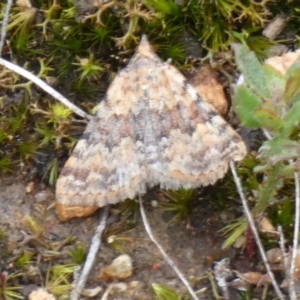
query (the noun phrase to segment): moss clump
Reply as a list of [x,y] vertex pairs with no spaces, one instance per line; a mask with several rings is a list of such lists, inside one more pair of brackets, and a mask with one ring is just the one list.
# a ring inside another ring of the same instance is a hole
[[[8,36],[11,49],[17,64],[35,72],[38,76],[47,81],[76,103],[90,110],[101,98],[114,74],[132,54],[141,34],[145,32],[163,59],[172,58],[174,64],[183,69],[189,67],[185,58],[189,55],[203,55],[203,51],[210,54],[228,50],[231,42],[242,41],[261,53],[270,44],[259,34],[270,17],[268,9],[272,1],[263,2],[226,0],[211,1],[185,0],[180,1],[162,0],[87,1],[56,0],[38,1],[26,1],[15,4],[10,15],[8,27]],[[44,151],[49,151],[51,154],[44,170],[51,168],[54,159],[68,153],[73,146],[84,126],[79,127],[75,117],[70,113],[65,111],[52,100],[48,99],[30,83],[9,71],[3,70],[0,76],[0,86],[14,90],[14,96],[22,92],[18,100],[8,104],[9,92],[0,94],[0,103],[4,109],[0,114],[0,169],[7,172],[24,160],[29,161]],[[191,50],[191,43],[197,44],[196,52]],[[5,10],[5,4],[1,3],[1,15]]]

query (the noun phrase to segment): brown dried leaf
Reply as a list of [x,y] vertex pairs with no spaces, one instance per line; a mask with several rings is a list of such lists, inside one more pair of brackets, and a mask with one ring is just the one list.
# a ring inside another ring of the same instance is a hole
[[263,275],[262,273],[258,272],[249,272],[243,273],[236,271],[238,277],[246,281],[247,283],[254,284],[256,285],[261,279]]
[[[258,224],[258,227],[259,231],[266,233],[271,233],[275,234],[274,233],[276,230],[272,223],[271,223],[270,219],[266,218],[267,217],[262,217]],[[276,235],[277,237],[277,234]]]
[[273,284],[272,283],[272,282],[268,274],[264,274],[261,278],[257,284],[258,287],[265,285]]
[[282,252],[280,248],[275,248],[268,250],[266,253],[267,258],[268,262],[272,265],[277,264],[281,264],[283,263],[283,259]]
[[224,92],[224,88],[220,83],[218,79],[218,75],[216,71],[212,69],[209,65],[203,65],[192,74],[188,81],[195,89],[202,99],[211,105],[217,110],[220,115],[224,116],[227,114],[229,106],[227,98]]

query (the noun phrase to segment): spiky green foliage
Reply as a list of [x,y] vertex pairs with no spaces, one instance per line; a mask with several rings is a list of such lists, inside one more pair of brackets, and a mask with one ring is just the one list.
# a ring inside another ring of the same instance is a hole
[[197,199],[197,191],[193,189],[180,189],[176,191],[169,190],[164,192],[164,193],[169,199],[171,201],[163,204],[164,208],[164,210],[173,212],[175,214],[174,215],[170,221],[170,223],[177,222],[175,221],[183,220],[189,223],[192,210],[192,202]]
[[67,264],[63,265],[56,265],[48,268],[48,270],[46,278],[46,287],[48,291],[57,297],[62,300],[67,299],[69,299],[69,294],[71,290],[72,286],[71,285],[71,279],[73,274],[76,267],[76,265],[72,264]]
[[16,266],[20,268],[21,269],[26,270],[28,267],[32,262],[32,260],[33,254],[29,252],[23,252],[21,256],[17,258],[15,262]]
[[19,299],[23,299],[23,297],[20,293],[19,291],[21,288],[21,286],[15,286],[13,282],[19,277],[22,275],[18,273],[10,273],[4,272],[0,274],[1,278],[0,283],[0,297],[1,299],[12,300]]
[[69,257],[71,258],[73,263],[79,265],[83,264],[85,260],[87,252],[87,249],[83,245],[76,243],[71,249],[68,253]]

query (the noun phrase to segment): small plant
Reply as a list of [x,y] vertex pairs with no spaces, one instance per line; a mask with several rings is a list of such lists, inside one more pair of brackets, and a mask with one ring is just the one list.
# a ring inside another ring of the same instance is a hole
[[[269,212],[274,222],[290,232],[290,227],[292,222],[290,200],[288,200],[277,206],[282,208],[275,214],[273,208],[278,200],[290,198],[294,198],[296,181],[293,185],[292,183],[295,179],[295,175],[298,171],[300,147],[299,139],[300,125],[300,89],[298,84],[300,76],[300,64],[298,60],[285,72],[279,71],[280,63],[273,67],[269,65],[262,65],[254,54],[247,49],[244,45],[234,45],[234,49],[237,63],[244,77],[244,83],[235,88],[235,97],[234,104],[243,125],[252,128],[260,128],[264,133],[267,139],[262,144],[259,150],[259,154],[256,159],[256,165],[251,168],[256,176],[256,182],[247,193],[256,199],[252,212],[253,217],[256,218],[264,213]],[[244,177],[245,182],[244,187],[251,187],[247,183],[247,178]],[[227,243],[231,243],[235,237],[232,235],[229,242],[227,239]],[[243,227],[238,227],[239,235]],[[236,231],[234,235],[238,235]],[[288,233],[287,236],[292,237]]]
[[[67,139],[71,140],[72,138],[66,132],[71,129],[70,120],[72,115],[72,111],[64,106],[58,103],[56,103],[50,107],[49,111],[40,108],[37,104],[33,104],[30,106],[31,112],[36,114],[40,114],[46,119],[43,121],[36,125],[36,130],[39,134],[43,136],[43,138],[40,142],[38,146],[43,147],[47,146],[52,143],[53,143],[57,149],[61,146],[61,142],[63,139]],[[51,166],[49,166],[49,170],[56,165],[53,160]]]
[[223,249],[231,247],[238,238],[243,235],[248,227],[248,224],[246,220],[247,219],[241,218],[228,225],[221,230],[224,235],[228,236],[222,246]]
[[86,257],[87,251],[86,247],[85,247],[80,244],[76,243],[71,249],[68,253],[68,255],[72,260],[73,263],[77,265],[80,265],[84,263]]
[[139,215],[139,204],[137,200],[133,199],[128,199],[122,203],[120,207],[121,214],[122,216],[122,220],[126,220],[127,224],[128,224],[128,228],[131,227],[131,228],[135,226]]
[[152,286],[152,288],[157,300],[183,300],[183,298],[181,297],[172,289],[171,288],[161,284],[153,283]]
[[100,66],[100,62],[96,60],[95,59],[93,54],[90,54],[88,58],[81,58],[77,57],[78,63],[72,63],[77,66],[79,68],[75,71],[79,73],[80,73],[79,80],[79,81],[88,80],[95,80],[99,79],[100,76],[104,69],[104,68]]
[[21,274],[16,273],[12,273],[10,274],[7,272],[2,272],[0,275],[0,299],[12,300],[19,299],[23,299],[23,296],[17,291],[21,289],[21,287],[13,286],[10,285],[10,281],[12,281],[18,278]]
[[197,194],[196,190],[192,189],[180,189],[176,191],[171,191],[171,190],[163,192],[165,196],[167,196],[171,201],[171,202],[163,204],[164,208],[164,210],[173,212],[175,214],[169,223],[173,223],[180,220],[185,220],[189,225],[190,221],[190,217],[192,209],[192,202],[197,198]]
[[43,176],[43,180],[47,175],[49,175],[49,179],[48,181],[51,186],[54,186],[58,177],[58,160],[59,159],[55,158],[53,160],[49,162],[46,168],[46,170]]
[[15,262],[16,266],[22,269],[26,269],[32,262],[32,257],[33,257],[32,253],[28,252],[24,252]]
[[69,299],[69,294],[71,290],[71,279],[73,274],[76,267],[76,265],[72,264],[66,264],[64,265],[56,265],[48,268],[47,274],[46,277],[46,287],[48,291],[62,300],[65,299]]
[[27,230],[28,231],[33,235],[35,235],[39,236],[43,233],[44,229],[42,225],[34,218],[30,216],[27,216],[24,221],[24,226]]
[[292,230],[294,222],[294,213],[293,215],[294,209],[293,201],[290,197],[286,197],[277,203],[275,203],[270,207],[269,212],[269,216],[273,221],[276,226],[281,225],[286,235],[286,237],[292,239],[293,235],[293,231]]
[[300,120],[300,94],[298,84],[300,72],[300,65],[297,61],[284,76],[271,67],[266,65],[262,67],[254,54],[241,45],[235,45],[236,60],[245,78],[245,84],[241,85],[236,88],[235,105],[243,125],[252,128],[261,128],[265,133],[268,139],[262,145],[259,151],[259,164],[254,168],[254,172],[264,174],[263,179],[259,187],[257,197],[257,203],[254,209],[255,214],[260,214],[267,208],[279,190],[283,188],[286,181],[290,181],[293,177],[298,163],[300,147],[298,139],[298,135]]

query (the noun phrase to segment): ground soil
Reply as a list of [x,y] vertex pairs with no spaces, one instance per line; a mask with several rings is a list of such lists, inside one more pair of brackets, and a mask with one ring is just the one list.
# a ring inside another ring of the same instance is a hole
[[[158,240],[177,265],[188,278],[194,278],[194,289],[207,288],[201,299],[213,299],[209,280],[203,280],[197,283],[197,279],[206,274],[215,261],[225,257],[233,258],[237,254],[235,250],[222,250],[222,245],[224,238],[219,231],[230,221],[237,216],[238,210],[234,211],[227,209],[220,211],[204,199],[198,199],[192,211],[190,226],[183,220],[170,225],[169,222],[173,215],[165,211],[160,204],[161,193],[155,191],[145,196],[145,209],[153,231]],[[35,241],[24,243],[30,232],[25,225],[27,216],[35,218],[44,228],[42,240],[53,245],[63,241],[70,236],[76,236],[76,241],[88,247],[92,238],[99,219],[99,212],[88,218],[75,219],[62,223],[57,218],[54,207],[54,189],[46,186],[38,180],[29,182],[24,179],[2,177],[0,184],[0,228],[5,229],[8,237],[7,243],[0,243],[1,258],[0,263],[1,270],[13,271],[15,267],[13,261],[20,249],[28,248],[41,253],[45,250],[44,246]],[[122,204],[112,207],[102,245],[97,257],[97,261],[87,284],[89,288],[100,286],[105,290],[112,281],[99,279],[99,275],[104,267],[110,264],[112,260],[122,253],[130,254],[133,264],[133,276],[122,281],[126,284],[126,291],[113,293],[108,299],[154,299],[151,283],[156,283],[168,285],[182,295],[186,294],[186,290],[173,271],[162,257],[159,251],[146,234],[142,221],[138,213],[122,220]],[[19,283],[26,289],[30,285],[33,289],[42,284],[49,261],[53,264],[60,264],[65,263],[65,253],[70,246],[66,245],[60,249],[61,256],[52,259],[41,256],[41,260],[33,262],[33,266],[40,268],[39,279],[28,278]],[[113,246],[107,243],[107,238],[114,234],[118,237],[119,242]],[[136,224],[130,231],[128,223],[133,222],[136,217]],[[158,200],[158,206],[153,206],[151,200]],[[39,198],[41,192],[47,195]]]

